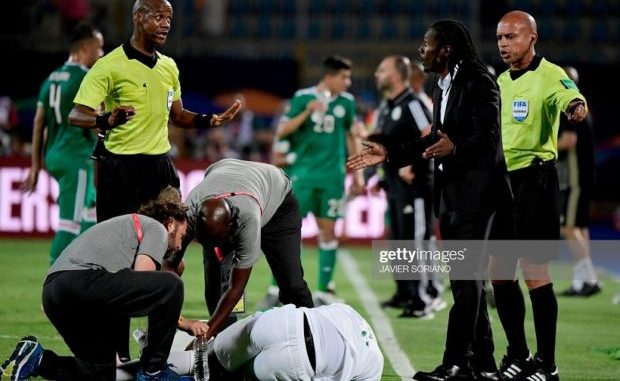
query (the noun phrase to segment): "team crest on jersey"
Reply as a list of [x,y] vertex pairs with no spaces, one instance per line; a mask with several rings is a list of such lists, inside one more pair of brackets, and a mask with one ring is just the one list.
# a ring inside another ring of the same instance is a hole
[[525,99],[514,99],[512,103],[512,114],[514,119],[518,122],[523,122],[527,118],[529,111],[529,101]]
[[402,114],[402,110],[400,106],[397,106],[392,110],[391,115],[392,120],[397,121],[401,118]]
[[171,110],[171,106],[173,102],[174,89],[169,89],[167,92],[167,108],[169,112]]
[[344,117],[346,112],[345,108],[341,105],[336,105],[333,110],[333,115],[339,118],[340,118]]

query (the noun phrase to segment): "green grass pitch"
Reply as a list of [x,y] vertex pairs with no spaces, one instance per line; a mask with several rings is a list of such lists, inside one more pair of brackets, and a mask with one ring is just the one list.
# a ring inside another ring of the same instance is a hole
[[[557,359],[562,381],[587,381],[620,380],[620,360],[614,360],[605,350],[611,348],[620,348],[620,305],[611,304],[612,296],[620,292],[620,283],[607,276],[603,276],[604,288],[602,293],[589,299],[559,299],[559,318],[557,348]],[[27,240],[0,239],[0,361],[10,354],[16,341],[24,335],[36,335],[45,348],[52,349],[63,355],[69,354],[68,348],[41,311],[41,287],[47,266],[50,241],[33,239]],[[432,369],[441,361],[448,310],[440,311],[433,320],[421,321],[398,318],[399,310],[386,310],[399,344],[415,368],[426,370]],[[183,315],[192,318],[208,318],[203,298],[202,263],[200,246],[192,245],[186,254],[187,266],[184,276],[186,294]],[[380,300],[388,298],[394,290],[393,281],[376,279],[371,275],[372,257],[369,247],[349,247],[350,251],[363,275]],[[250,283],[247,289],[247,303],[250,311],[264,294],[270,282],[270,273],[265,261],[261,260],[253,270]],[[338,266],[336,274],[337,293],[362,314],[366,314],[359,294],[348,281],[345,268]],[[307,281],[313,290],[317,285],[317,254],[315,248],[309,247],[304,250],[303,260]],[[506,346],[506,342],[495,311],[491,310],[496,348],[496,360],[500,360]],[[531,310],[528,301],[526,327],[530,349],[535,352]],[[405,375],[396,375],[387,358],[383,380],[396,380]],[[570,271],[568,264],[553,266],[554,273]],[[145,327],[146,319],[133,319],[133,326]],[[555,283],[556,292],[568,286],[567,281]]]

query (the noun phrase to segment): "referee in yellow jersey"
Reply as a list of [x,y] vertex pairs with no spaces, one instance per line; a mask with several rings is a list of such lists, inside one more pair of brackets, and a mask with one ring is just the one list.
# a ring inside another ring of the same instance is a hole
[[[179,189],[179,177],[169,156],[168,123],[184,128],[205,128],[218,126],[232,119],[240,109],[241,104],[238,100],[222,114],[199,114],[183,109],[178,70],[174,60],[156,51],[166,42],[171,25],[173,10],[168,0],[136,0],[133,9],[133,34],[129,40],[106,55],[86,75],[74,100],[75,106],[69,116],[70,123],[83,128],[99,128],[101,136],[106,137],[95,156],[99,161],[99,169],[97,193],[97,218],[98,222],[120,215],[136,212],[142,204],[157,197],[161,190],[170,185]],[[118,356],[123,361],[129,360],[128,334],[129,319],[121,317],[118,322]],[[106,110],[101,114],[98,109],[103,101]]]
[[[136,0],[133,9],[133,34],[131,39],[109,53],[86,75],[74,100],[75,106],[70,115],[70,122],[82,128],[98,128],[108,133],[100,154],[97,201],[97,218],[99,222],[120,215],[136,211],[141,204],[157,197],[160,191],[168,185],[179,188],[179,178],[169,156],[168,122],[182,128],[205,128],[218,126],[234,117],[241,105],[238,100],[227,111],[219,115],[196,114],[183,108],[178,69],[173,59],[158,52],[157,48],[164,44],[170,30],[173,12],[171,5],[167,0]],[[107,112],[98,115],[97,109],[103,101]]]
[[[563,111],[571,122],[583,121],[587,113],[585,99],[562,68],[537,55],[534,47],[538,38],[536,23],[532,16],[522,11],[512,11],[503,16],[497,27],[497,42],[501,58],[510,68],[497,78],[501,94],[501,112],[503,148],[515,202],[515,236],[521,240],[560,240],[559,188],[555,162],[558,156],[557,143],[560,115]],[[531,300],[537,347],[535,357],[530,355],[524,330],[525,308],[524,298],[515,275],[518,259],[492,255],[490,261],[497,311],[508,341],[507,353],[500,365],[500,376],[505,380],[542,381],[559,381],[559,374],[555,359],[555,347],[558,307],[548,270],[548,261],[554,257],[552,252],[536,249],[541,244],[531,242],[531,249],[519,261]],[[508,273],[498,276],[499,269],[509,272],[512,279],[508,279]]]

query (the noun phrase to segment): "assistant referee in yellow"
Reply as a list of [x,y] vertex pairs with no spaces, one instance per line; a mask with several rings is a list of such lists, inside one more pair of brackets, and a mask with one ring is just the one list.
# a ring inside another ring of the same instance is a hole
[[[97,203],[97,218],[99,222],[120,215],[134,212],[144,203],[157,197],[160,191],[168,185],[179,188],[179,179],[175,168],[169,156],[168,121],[180,128],[205,128],[218,126],[233,118],[242,105],[238,100],[222,114],[197,114],[183,108],[178,69],[173,59],[162,54],[157,51],[165,42],[170,31],[173,9],[168,0],[136,0],[133,9],[133,34],[130,40],[109,53],[87,73],[74,100],[75,106],[69,117],[72,124],[85,128],[97,128],[108,131],[99,160],[99,169]],[[99,115],[97,111],[103,101],[106,112]]]

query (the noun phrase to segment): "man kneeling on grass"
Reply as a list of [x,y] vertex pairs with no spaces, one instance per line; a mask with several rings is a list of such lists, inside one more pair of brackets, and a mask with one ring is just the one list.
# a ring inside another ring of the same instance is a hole
[[[45,350],[33,336],[24,337],[0,369],[0,379],[23,380],[33,376],[56,380],[116,380],[115,320],[148,316],[148,343],[142,350],[137,380],[173,380],[178,377],[168,366],[167,361],[178,323],[184,296],[183,284],[178,275],[171,271],[157,271],[172,269],[165,260],[167,256],[180,249],[187,227],[186,208],[176,203],[152,201],[141,208],[140,213],[119,216],[96,225],[74,240],[63,252],[48,272],[43,289],[43,307],[46,314],[73,353],[74,357],[59,356],[50,350]],[[185,320],[182,328],[196,336],[204,336],[209,328],[202,322]]]

